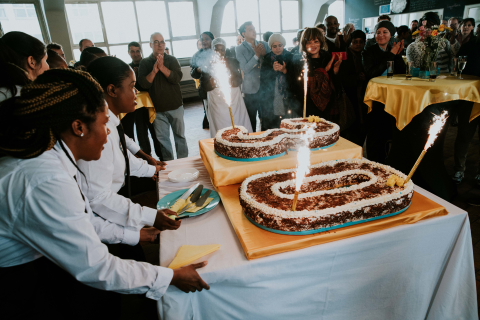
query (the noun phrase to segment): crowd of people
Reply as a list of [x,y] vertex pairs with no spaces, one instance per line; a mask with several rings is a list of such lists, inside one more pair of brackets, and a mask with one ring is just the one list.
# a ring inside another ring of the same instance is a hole
[[[46,44],[22,32],[9,32],[0,38],[0,197],[0,280],[2,284],[0,295],[7,318],[25,318],[33,313],[58,320],[68,313],[70,318],[111,318],[113,310],[121,310],[117,293],[140,294],[157,301],[171,284],[186,292],[210,288],[195,271],[206,264],[201,263],[174,270],[147,264],[139,241],[151,241],[162,230],[177,230],[182,222],[168,218],[174,211],[146,208],[129,199],[142,188],[154,188],[157,175],[167,165],[162,161],[189,156],[185,135],[184,109],[180,84],[182,73],[179,61],[167,51],[163,34],[156,32],[150,36],[151,53],[145,57],[139,42],[131,42],[126,49],[133,60],[130,64],[108,55],[87,38],[79,42],[81,58],[72,68],[67,65],[62,45],[56,43]],[[212,137],[220,129],[231,125],[229,110],[231,106],[236,124],[244,126],[249,132],[278,128],[282,119],[302,116],[306,93],[306,116],[315,115],[339,124],[342,136],[362,146],[366,143],[368,159],[385,162],[393,118],[386,114],[382,104],[376,103],[369,114],[363,99],[369,79],[387,74],[387,61],[394,61],[395,73],[405,73],[404,55],[412,59],[418,54],[417,41],[413,34],[421,26],[429,27],[441,23],[437,13],[429,12],[409,26],[394,27],[389,16],[379,16],[372,40],[352,24],[341,27],[336,17],[328,16],[322,24],[298,30],[293,49],[287,51],[287,40],[280,33],[265,33],[263,42],[258,40],[255,25],[248,21],[239,26],[237,46],[228,48],[225,40],[208,31],[201,33],[197,52],[191,59],[191,76],[198,81],[199,94],[204,102],[206,117],[203,127],[209,127]],[[480,76],[479,45],[474,20],[452,18],[447,23],[452,30],[448,35],[448,44],[437,57],[443,72],[450,72],[452,58],[459,55],[470,56],[464,74]],[[468,122],[469,108],[465,107],[458,114],[459,131],[455,149],[456,181],[462,181],[467,147],[480,120]],[[152,124],[146,108],[135,109],[138,90],[148,92],[155,108],[156,116]],[[158,161],[153,157],[148,135],[152,138]],[[176,156],[170,141],[170,130],[174,132]],[[75,296],[65,293],[65,288],[77,288]],[[304,91],[304,77],[308,77],[308,91]],[[136,126],[138,144],[133,140]]]

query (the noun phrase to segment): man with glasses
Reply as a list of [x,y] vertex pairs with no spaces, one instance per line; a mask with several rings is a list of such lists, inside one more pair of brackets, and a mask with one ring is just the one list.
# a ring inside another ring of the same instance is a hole
[[163,35],[157,32],[151,35],[150,40],[150,46],[153,52],[149,57],[145,58],[140,62],[139,71],[137,82],[144,88],[148,90],[156,110],[156,119],[154,124],[156,135],[161,145],[162,160],[173,160],[174,158],[172,146],[170,140],[170,128],[172,128],[176,148],[177,158],[183,158],[188,156],[188,149],[185,137],[184,110],[180,84],[182,77],[181,67],[177,59],[173,56],[165,53],[166,44]]

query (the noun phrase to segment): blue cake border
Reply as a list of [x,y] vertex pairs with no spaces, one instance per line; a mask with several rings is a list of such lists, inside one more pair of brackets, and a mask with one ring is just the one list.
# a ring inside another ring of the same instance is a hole
[[288,235],[309,235],[323,232],[333,230],[358,224],[367,222],[381,219],[386,218],[400,214],[409,209],[410,205],[405,208],[399,211],[390,214],[357,221],[349,222],[344,224],[331,227],[317,229],[302,231],[285,231],[273,229],[264,226],[259,224],[253,220],[242,210],[244,214],[250,222],[260,228],[273,233]]
[[[221,154],[216,150],[214,150],[216,155],[217,155],[222,158],[233,161],[247,162],[251,162],[268,160],[277,158],[286,155],[286,151],[280,154],[272,156],[255,158],[238,158],[226,156],[222,154]],[[336,141],[336,142],[330,145],[323,147],[311,149],[312,151],[316,151],[329,148],[335,145],[338,141]],[[289,151],[296,151],[296,149],[289,149]]]

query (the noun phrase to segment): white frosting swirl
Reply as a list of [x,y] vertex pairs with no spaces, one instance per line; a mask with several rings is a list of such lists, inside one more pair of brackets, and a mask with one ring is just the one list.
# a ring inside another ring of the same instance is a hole
[[[372,206],[394,200],[399,199],[407,195],[411,198],[413,191],[413,183],[411,180],[402,187],[392,187],[392,192],[386,195],[382,195],[369,199],[362,199],[346,203],[340,206],[327,208],[320,210],[305,210],[299,211],[283,210],[270,207],[268,204],[258,202],[247,192],[248,188],[248,184],[254,180],[272,175],[288,173],[294,173],[297,169],[283,169],[285,170],[273,171],[254,175],[244,180],[240,188],[240,197],[249,205],[267,214],[277,216],[283,218],[301,218],[326,216],[340,212],[347,211],[353,212],[363,207]],[[339,173],[308,177],[312,181],[319,180],[319,176],[324,179],[329,179],[334,176],[339,177],[350,174],[360,174],[369,176],[370,180],[348,188],[348,190],[360,190],[365,187],[374,183],[381,181],[386,179],[375,176],[372,172],[359,169],[355,169]],[[334,160],[317,164],[310,167],[312,169],[324,166],[331,166],[341,162],[348,164],[368,164],[400,177],[406,179],[406,175],[399,171],[391,167],[364,159],[345,159],[341,160]],[[288,199],[293,199],[293,195],[282,194],[279,189],[283,186],[287,186],[292,184],[291,180],[275,184],[271,187],[271,191],[277,196]],[[342,193],[347,188],[339,188],[330,190],[323,190],[300,195],[299,199],[326,194]]]
[[[265,138],[274,131],[283,131],[284,133],[273,138],[272,140],[249,143],[239,142],[232,142],[222,137],[224,132],[233,129],[233,127],[227,127],[217,131],[215,138],[218,143],[233,147],[256,147],[269,146],[277,144],[285,138],[292,139],[298,139],[300,134],[305,132],[312,126],[316,127],[317,125],[321,125],[322,122],[327,123],[333,126],[332,128],[324,132],[315,132],[313,135],[313,140],[317,138],[331,135],[340,130],[339,126],[335,123],[324,120],[319,123],[311,123],[309,122],[299,123],[305,125],[300,129],[289,129],[283,128],[266,130],[264,133],[257,135],[248,135],[248,130],[242,126],[236,126],[236,128],[240,129],[240,132],[231,135],[236,135],[239,139],[246,140],[252,140],[252,141]],[[285,119],[281,122],[286,122],[291,125],[299,125],[291,120],[300,120],[304,118],[296,118],[294,119]]]

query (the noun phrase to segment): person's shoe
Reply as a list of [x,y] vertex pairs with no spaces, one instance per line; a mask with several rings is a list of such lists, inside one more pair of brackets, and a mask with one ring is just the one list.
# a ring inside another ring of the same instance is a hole
[[454,175],[452,179],[458,184],[461,183],[464,177],[464,172],[460,171],[457,171]]

